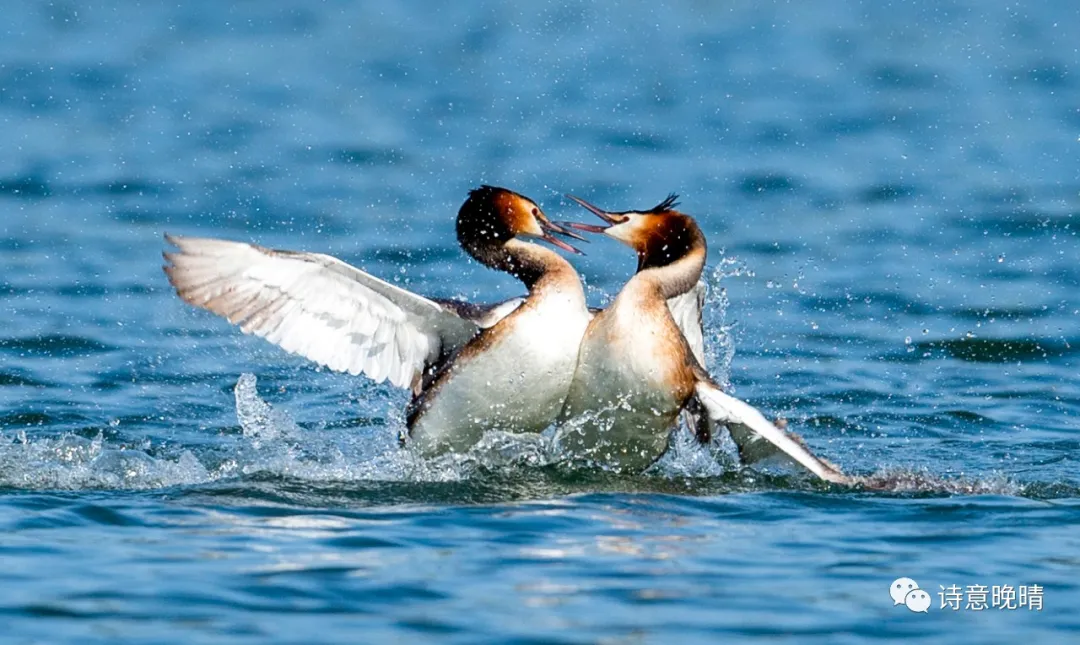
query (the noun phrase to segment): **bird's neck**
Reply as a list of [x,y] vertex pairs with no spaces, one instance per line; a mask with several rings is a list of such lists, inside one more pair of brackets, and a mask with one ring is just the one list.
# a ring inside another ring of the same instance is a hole
[[704,267],[706,256],[704,241],[692,245],[688,252],[675,261],[659,266],[649,266],[644,257],[638,265],[648,268],[640,268],[632,279],[640,293],[649,294],[664,300],[686,293],[698,282]]
[[524,283],[531,294],[550,287],[571,289],[583,292],[578,275],[570,263],[561,256],[553,251],[538,245],[516,239],[496,244],[471,245],[466,247],[466,251],[479,262],[490,268],[508,273]]

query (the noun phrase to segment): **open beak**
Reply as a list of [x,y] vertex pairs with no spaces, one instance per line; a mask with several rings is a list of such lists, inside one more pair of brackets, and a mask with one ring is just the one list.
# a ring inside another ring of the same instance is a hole
[[561,225],[547,220],[546,217],[537,217],[545,234],[539,238],[565,251],[581,255],[586,255],[582,251],[554,236],[553,234],[558,234],[582,241],[587,241],[584,237],[565,228]]
[[586,201],[571,194],[565,196],[574,201],[600,218],[608,224],[607,226],[602,226],[573,222],[559,222],[561,226],[594,233],[604,233],[612,226],[623,223],[627,220],[627,216],[617,213],[613,213],[605,211]]

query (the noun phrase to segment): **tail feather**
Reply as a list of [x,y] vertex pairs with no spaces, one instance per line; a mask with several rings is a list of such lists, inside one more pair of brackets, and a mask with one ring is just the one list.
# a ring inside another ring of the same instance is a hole
[[744,431],[748,431],[769,442],[792,459],[822,479],[833,483],[851,485],[854,481],[833,465],[817,457],[798,439],[794,438],[766,419],[761,412],[748,404],[725,393],[712,383],[704,380],[699,380],[695,387],[697,398],[703,406],[712,420],[733,427],[739,427],[748,444],[755,441]]

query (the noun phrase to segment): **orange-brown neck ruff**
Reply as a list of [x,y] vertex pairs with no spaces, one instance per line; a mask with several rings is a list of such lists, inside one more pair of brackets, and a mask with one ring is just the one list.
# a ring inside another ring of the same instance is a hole
[[706,245],[704,236],[695,221],[682,213],[672,211],[667,214],[650,216],[649,225],[642,236],[642,240],[636,245],[639,260],[638,271],[672,263],[689,254],[694,250],[699,248],[704,252]]
[[521,280],[531,292],[543,284],[561,280],[580,282],[571,264],[555,252],[540,246],[514,239],[518,232],[534,228],[539,230],[533,218],[536,207],[528,198],[509,190],[487,186],[472,191],[459,211],[456,227],[457,237],[462,248],[479,262],[490,268],[506,272]]
[[471,254],[475,248],[501,244],[515,236],[515,232],[528,228],[526,218],[531,217],[527,210],[523,212],[521,205],[533,203],[527,198],[510,190],[485,185],[471,191],[459,210],[456,226],[457,236],[460,244]]
[[687,292],[698,282],[705,263],[707,251],[706,239],[694,219],[672,210],[667,214],[650,216],[650,226],[644,229],[632,245],[638,252],[638,276],[655,284],[664,300]]

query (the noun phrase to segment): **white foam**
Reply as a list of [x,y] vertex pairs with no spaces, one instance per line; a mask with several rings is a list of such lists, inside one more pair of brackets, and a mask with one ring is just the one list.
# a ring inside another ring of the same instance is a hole
[[244,436],[253,439],[257,448],[262,441],[270,441],[283,437],[299,436],[301,430],[287,413],[277,411],[268,403],[259,397],[256,388],[257,379],[253,374],[243,373],[234,388],[234,394],[237,418],[242,428]]
[[[455,481],[470,477],[479,469],[538,468],[559,461],[551,435],[488,432],[471,451],[426,460],[399,446],[398,435],[404,423],[393,410],[387,416],[389,426],[367,431],[302,427],[285,411],[260,398],[254,374],[242,374],[234,387],[235,410],[243,435],[235,439],[226,435],[212,448],[169,451],[107,440],[100,434],[91,440],[75,434],[27,437],[23,432],[9,442],[0,441],[0,486],[39,489],[144,489],[207,483],[252,474],[283,475],[317,481]],[[743,270],[727,260],[706,275],[705,329],[711,369],[725,374],[733,351],[723,319],[728,299],[718,283],[722,278],[740,274]],[[673,474],[710,476],[723,471],[709,451],[698,446],[682,432],[659,469]],[[385,405],[388,398],[379,396],[376,403]]]
[[0,442],[0,486],[51,490],[154,488],[205,482],[211,480],[211,475],[190,450],[183,450],[171,458],[155,458],[143,450],[124,447],[109,447],[100,434],[92,440],[73,434],[29,440],[25,433],[20,433],[13,441]]
[[954,478],[946,478],[925,470],[917,471],[908,469],[886,468],[868,475],[855,477],[856,485],[874,491],[896,493],[920,493],[962,495],[1005,495],[1014,496],[1023,494],[1024,487],[1000,474],[994,474],[980,479]]
[[[24,431],[9,440],[0,439],[0,486],[30,489],[150,489],[182,485],[195,485],[259,474],[286,476],[313,481],[386,481],[419,482],[460,481],[482,471],[545,467],[561,460],[551,432],[542,435],[490,432],[469,452],[425,460],[399,444],[398,436],[404,424],[385,389],[373,388],[356,402],[379,408],[371,413],[386,417],[388,425],[369,428],[302,427],[284,410],[274,406],[259,396],[256,376],[243,373],[234,387],[235,408],[242,435],[222,437],[210,448],[154,447],[147,440],[135,446],[98,435],[90,439],[74,434],[28,437]],[[648,472],[653,475],[676,477],[717,477],[737,467],[736,452],[725,432],[709,445],[701,446],[688,428],[681,428],[673,436],[669,450]],[[715,379],[725,383],[735,349],[725,319],[729,301],[720,283],[724,279],[749,273],[737,262],[726,259],[705,275],[707,289],[703,314],[708,368]],[[866,489],[897,492],[987,493],[1016,494],[1022,488],[1003,479],[980,481],[947,480],[927,473],[884,469],[860,480]]]

